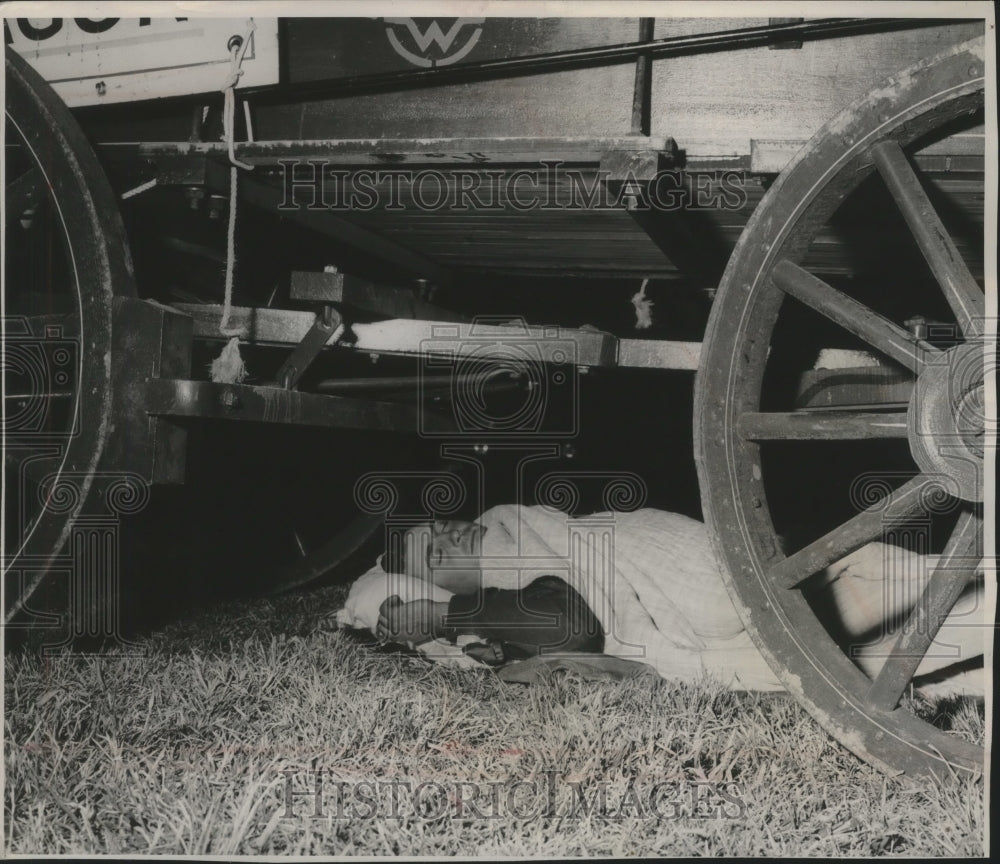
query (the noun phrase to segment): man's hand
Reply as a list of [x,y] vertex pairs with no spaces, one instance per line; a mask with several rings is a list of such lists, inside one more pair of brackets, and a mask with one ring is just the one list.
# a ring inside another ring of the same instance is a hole
[[442,628],[443,619],[448,610],[448,602],[436,603],[430,600],[419,600],[404,604],[397,594],[383,602],[380,608],[376,634],[381,639],[406,644],[411,648],[435,638]]

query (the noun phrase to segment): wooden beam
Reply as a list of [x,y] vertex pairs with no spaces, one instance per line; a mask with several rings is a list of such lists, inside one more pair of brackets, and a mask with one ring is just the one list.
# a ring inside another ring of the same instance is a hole
[[[443,165],[458,167],[495,163],[500,164],[537,163],[549,160],[570,163],[600,163],[603,154],[613,151],[645,151],[674,152],[675,146],[672,138],[665,136],[579,137],[521,137],[502,138],[350,139],[327,139],[264,141],[236,144],[236,154],[239,159],[253,165],[278,165],[281,161],[291,159],[324,161],[331,165],[379,165],[389,167],[404,165]],[[223,142],[151,142],[138,144],[138,156],[156,161],[160,157],[198,157],[229,158]],[[117,148],[136,148],[135,144],[101,145],[102,151]]]
[[451,273],[437,262],[410,248],[399,244],[379,233],[363,227],[349,219],[328,209],[313,209],[303,206],[284,206],[284,190],[264,182],[248,179],[245,174],[239,181],[239,195],[240,199],[311,229],[330,236],[338,242],[369,255],[378,260],[390,263],[418,277],[426,278],[439,286],[451,283]]
[[669,201],[655,188],[671,177],[662,173],[671,167],[674,155],[650,151],[611,151],[601,159],[601,173],[611,201],[619,201],[634,221],[675,267],[685,275],[715,285],[721,276],[731,250],[714,236],[712,228],[700,214],[688,208],[683,199],[679,199],[676,207],[668,207]]
[[618,366],[624,368],[648,368],[695,371],[698,367],[702,343],[663,340],[619,339]]
[[274,386],[223,384],[183,379],[150,379],[145,384],[143,404],[146,414],[154,417],[195,418],[276,425],[308,426],[349,430],[444,433],[456,431],[454,420],[447,414],[406,404],[301,392]]
[[371,282],[349,274],[303,271],[293,271],[291,275],[291,299],[323,303],[337,303],[373,314],[389,318],[417,319],[449,322],[468,321],[468,317],[428,302],[417,296],[415,290]]
[[[476,350],[476,357],[511,358],[509,347],[522,346],[527,354],[548,362],[569,362],[581,366],[662,369],[693,371],[698,368],[702,343],[662,340],[618,339],[609,333],[568,328],[489,324],[480,322],[451,322],[402,319],[351,325],[351,335],[357,341],[336,343],[338,349],[413,356],[428,355],[452,356],[463,347]],[[315,316],[311,312],[253,307],[233,307],[229,327],[238,329],[240,338],[251,344],[270,345],[293,345],[298,343],[311,326]],[[175,307],[193,318],[195,338],[224,341],[227,337],[218,332],[221,305],[178,303]]]
[[[349,336],[336,344],[337,349],[411,356],[439,356],[450,359],[462,356],[462,352],[474,353],[477,358],[507,360],[523,356],[526,362],[535,361],[599,367],[614,367],[617,355],[618,340],[609,333],[568,328],[504,324],[403,320],[388,320],[379,322],[351,325]],[[273,345],[296,345],[311,327],[316,316],[309,312],[253,307],[233,307],[229,327],[250,344]],[[176,308],[193,317],[195,338],[225,341],[228,337],[219,333],[222,306],[218,305],[196,304],[176,304]]]

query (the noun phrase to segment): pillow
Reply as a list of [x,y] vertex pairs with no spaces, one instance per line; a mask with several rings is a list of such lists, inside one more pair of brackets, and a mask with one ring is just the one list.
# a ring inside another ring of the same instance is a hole
[[375,635],[381,605],[387,599],[395,595],[405,603],[420,599],[428,599],[438,602],[448,602],[454,593],[433,584],[407,575],[386,573],[377,563],[352,585],[344,608],[336,613],[338,626],[344,627],[365,628]]

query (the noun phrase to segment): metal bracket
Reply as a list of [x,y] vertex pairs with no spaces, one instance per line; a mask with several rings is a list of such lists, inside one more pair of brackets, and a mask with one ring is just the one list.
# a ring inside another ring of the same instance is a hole
[[331,338],[342,324],[341,316],[331,305],[324,305],[316,317],[314,323],[279,369],[276,378],[278,385],[288,390],[294,390],[302,376],[320,353],[323,348],[330,344]]

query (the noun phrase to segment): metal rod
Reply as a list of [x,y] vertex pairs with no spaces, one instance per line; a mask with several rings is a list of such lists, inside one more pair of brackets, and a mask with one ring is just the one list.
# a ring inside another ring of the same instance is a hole
[[793,39],[807,41],[868,33],[961,23],[959,19],[830,18],[794,24],[770,25],[717,32],[669,37],[647,43],[637,42],[585,48],[421,69],[300,82],[278,87],[265,85],[241,89],[242,93],[253,94],[256,102],[291,100],[302,101],[477,81],[630,62],[645,54],[652,59],[760,47]]
[[331,306],[325,304],[309,330],[283,363],[276,375],[277,383],[287,389],[295,389],[298,382],[326,346],[335,343],[344,332],[341,326],[341,315]]
[[[633,98],[631,132],[635,135],[650,135],[651,119],[652,66],[649,54],[641,52],[636,59],[635,80]],[[653,38],[655,18],[640,18],[639,41],[643,43],[651,43]]]
[[357,378],[338,378],[321,380],[315,387],[322,392],[335,392],[359,390],[390,390],[420,387],[424,389],[448,388],[455,386],[473,386],[483,389],[501,389],[517,387],[522,381],[524,376],[516,375],[506,370],[502,372],[495,372],[491,374],[443,376],[396,376]]

